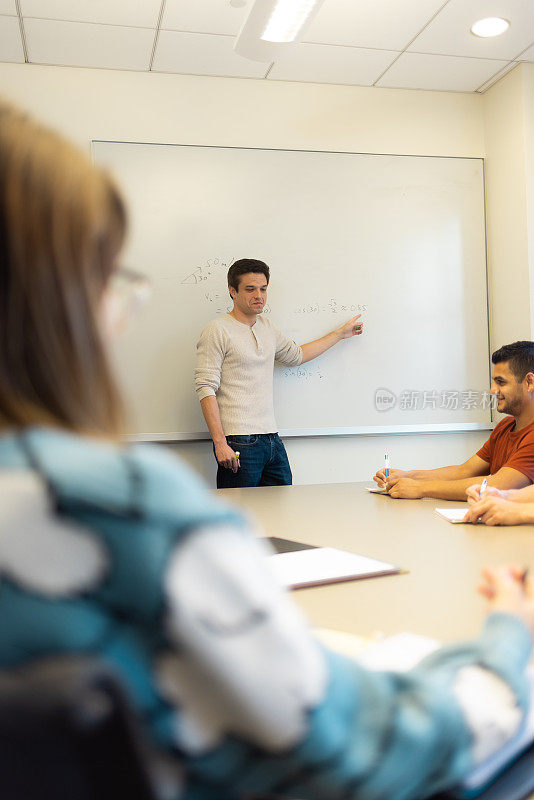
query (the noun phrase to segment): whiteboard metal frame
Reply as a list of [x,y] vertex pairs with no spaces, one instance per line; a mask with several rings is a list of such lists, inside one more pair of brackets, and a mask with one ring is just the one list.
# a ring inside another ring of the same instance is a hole
[[[364,435],[374,436],[381,435],[399,435],[417,433],[446,433],[476,430],[492,430],[493,426],[485,423],[444,423],[435,425],[429,424],[386,426],[327,427],[319,429],[290,429],[277,431],[281,438],[306,438],[324,436],[341,436]],[[212,440],[208,431],[194,433],[160,433],[128,434],[123,437],[126,442],[171,442]]]
[[[90,145],[92,159],[95,164],[94,144],[112,144],[145,145],[167,147],[191,147],[211,149],[314,153],[325,154],[383,156],[397,157],[465,160],[480,161],[482,166],[483,215],[484,219],[484,255],[486,280],[487,332],[489,380],[491,385],[492,375],[491,358],[490,301],[490,291],[487,244],[487,224],[485,158],[481,156],[457,156],[405,153],[381,153],[360,151],[295,148],[277,148],[174,142],[151,142],[130,140],[92,139]],[[313,429],[290,429],[277,431],[282,438],[300,438],[327,436],[380,435],[397,435],[417,433],[446,433],[479,430],[492,430],[495,424],[493,409],[490,405],[490,423],[454,423],[378,426],[328,427]],[[208,430],[194,433],[151,433],[127,434],[122,437],[126,442],[169,442],[192,441],[212,441]]]

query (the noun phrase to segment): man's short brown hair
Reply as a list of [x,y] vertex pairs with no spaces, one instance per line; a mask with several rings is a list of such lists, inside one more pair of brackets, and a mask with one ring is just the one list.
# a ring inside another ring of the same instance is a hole
[[255,259],[241,259],[234,262],[228,270],[228,286],[238,291],[240,277],[245,274],[252,273],[260,273],[264,275],[268,285],[270,275],[269,268],[265,262]]

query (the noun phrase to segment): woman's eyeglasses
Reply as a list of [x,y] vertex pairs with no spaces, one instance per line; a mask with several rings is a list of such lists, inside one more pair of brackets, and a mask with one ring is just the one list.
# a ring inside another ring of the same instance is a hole
[[152,293],[152,287],[149,279],[145,276],[125,268],[117,268],[111,275],[105,292],[103,310],[104,329],[109,337],[113,337],[127,329],[132,319],[148,302]]
[[120,310],[125,317],[129,317],[141,310],[149,301],[152,295],[152,286],[150,281],[146,276],[136,272],[127,268],[118,268],[113,273],[110,279],[109,288]]

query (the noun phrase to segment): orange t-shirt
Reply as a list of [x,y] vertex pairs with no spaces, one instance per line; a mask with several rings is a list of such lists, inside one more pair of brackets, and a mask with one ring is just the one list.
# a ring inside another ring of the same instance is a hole
[[530,482],[534,484],[534,422],[524,427],[520,431],[515,431],[515,418],[507,415],[495,428],[489,438],[477,453],[480,458],[489,463],[490,467],[490,474],[495,474],[504,466],[512,468],[520,472],[528,478]]

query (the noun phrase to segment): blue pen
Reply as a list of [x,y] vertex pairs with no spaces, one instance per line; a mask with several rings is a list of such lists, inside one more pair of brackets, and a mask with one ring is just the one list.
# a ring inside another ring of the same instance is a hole
[[481,497],[484,495],[485,495],[487,488],[487,480],[485,477],[481,485],[479,496]]
[[384,473],[386,478],[390,477],[389,476],[389,456],[386,452],[385,457],[385,468]]

